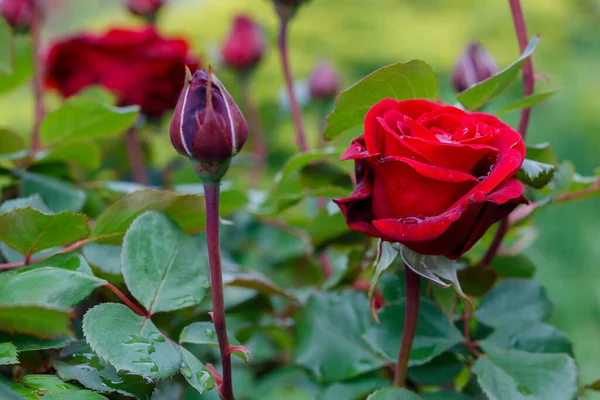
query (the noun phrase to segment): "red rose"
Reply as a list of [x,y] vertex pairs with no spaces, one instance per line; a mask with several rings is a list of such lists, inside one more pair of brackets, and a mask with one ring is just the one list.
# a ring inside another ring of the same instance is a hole
[[126,5],[130,12],[136,15],[147,18],[153,19],[158,10],[162,7],[166,0],[127,0]]
[[140,105],[142,112],[149,117],[159,116],[166,111],[175,107],[185,79],[185,64],[195,71],[199,63],[189,55],[187,42],[177,38],[162,38],[152,27],[141,31],[114,29],[101,36],[84,34],[61,41],[53,45],[48,55],[46,82],[47,86],[58,89],[64,97],[68,97],[91,85],[99,84],[114,92],[118,98],[119,105]]
[[261,27],[248,17],[240,14],[234,21],[232,30],[227,39],[223,47],[221,52],[223,59],[228,67],[237,70],[246,70],[255,67],[261,59],[264,53],[265,47],[265,38]]
[[465,112],[455,107],[442,105],[423,100],[401,100],[385,99],[373,106],[365,117],[365,134],[353,141],[341,160],[355,159],[357,185],[351,197],[335,200],[342,211],[350,228],[387,241],[398,242],[421,254],[440,255],[455,259],[471,248],[491,225],[510,213],[519,204],[528,202],[523,196],[523,186],[513,178],[525,158],[525,147],[520,135],[495,117],[487,114]]

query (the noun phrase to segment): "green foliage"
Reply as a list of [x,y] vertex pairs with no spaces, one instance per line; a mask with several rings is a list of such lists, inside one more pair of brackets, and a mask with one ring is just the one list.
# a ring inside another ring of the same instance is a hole
[[[210,322],[194,322],[183,329],[180,335],[179,343],[185,343],[205,345],[213,347],[218,347],[217,336],[214,325]],[[232,352],[232,353],[245,361],[250,361],[250,351],[240,349]],[[233,337],[228,337],[231,346],[240,346],[239,341]]]
[[136,314],[124,305],[109,303],[105,303],[96,306],[87,312],[83,320],[83,330],[87,341],[94,352],[114,366],[118,370],[127,370],[142,376],[154,379],[162,379],[170,377],[178,371],[181,365],[181,358],[176,345],[169,342],[150,320]]
[[392,98],[397,100],[416,99],[424,99],[437,100],[439,93],[439,87],[437,79],[430,66],[419,60],[414,60],[403,63],[398,63],[383,67],[367,76],[338,96],[333,112],[327,118],[328,124],[323,136],[327,139],[331,140],[346,130],[362,123],[367,112],[376,103],[386,98]]
[[20,393],[29,393],[32,395],[40,395],[42,399],[79,400],[102,400],[107,398],[97,393],[83,389],[76,385],[64,382],[55,376],[51,375],[27,375],[19,382],[24,388],[29,389]]
[[406,389],[402,388],[385,388],[377,391],[367,397],[367,400],[421,400],[420,396]]
[[134,124],[138,114],[138,107],[124,107],[120,108],[106,105],[84,96],[77,96],[69,99],[63,106],[47,115],[41,125],[40,136],[43,142],[49,144],[67,140],[90,139],[103,138],[119,134]]
[[545,90],[533,94],[515,101],[505,106],[495,114],[499,116],[511,112],[519,110],[526,108],[530,108],[548,99],[558,92],[558,90]]
[[10,27],[4,18],[0,15],[0,74],[12,74],[13,69],[12,50],[12,33]]
[[518,180],[528,185],[538,189],[545,187],[552,179],[556,168],[552,165],[539,162],[528,159],[525,159],[521,167],[516,176]]
[[572,359],[563,354],[534,354],[515,351],[491,351],[477,360],[473,367],[473,372],[477,375],[479,383],[489,398],[493,400],[514,399],[558,400],[575,398],[577,393],[577,385],[576,366]]
[[518,59],[513,63],[493,76],[479,83],[472,86],[461,93],[457,97],[458,101],[468,109],[474,110],[479,108],[495,98],[507,89],[517,76],[525,60],[532,55],[540,39],[538,36],[534,36]]
[[4,365],[17,364],[19,363],[18,358],[18,351],[16,347],[10,342],[0,343],[0,365]]
[[202,251],[194,237],[186,235],[176,224],[172,222],[163,214],[156,212],[146,212],[137,218],[131,225],[123,241],[121,264],[124,279],[131,293],[148,311],[150,315],[159,312],[171,311],[199,304],[210,286],[207,260],[201,256]]

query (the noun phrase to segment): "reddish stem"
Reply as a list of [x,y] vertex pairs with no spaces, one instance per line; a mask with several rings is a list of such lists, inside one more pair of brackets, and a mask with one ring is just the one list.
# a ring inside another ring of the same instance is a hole
[[126,296],[116,287],[107,281],[104,285],[106,288],[110,290],[118,297],[133,311],[137,314],[148,319],[149,317],[146,312],[145,312]]
[[213,309],[211,317],[212,317],[218,341],[221,358],[223,373],[222,396],[224,400],[234,400],[232,380],[230,347],[227,334],[224,307],[223,284],[220,252],[219,225],[219,204],[220,182],[204,182],[204,189],[206,208],[206,232],[210,269],[211,288]]
[[404,387],[405,385],[407,371],[409,358],[418,320],[420,301],[420,276],[405,264],[405,277],[406,299],[405,317],[400,348],[394,374],[393,385],[399,387]]
[[132,127],[125,134],[125,144],[128,155],[132,175],[134,182],[147,186],[149,182],[146,172],[143,160],[143,153],[140,141],[136,133],[136,129]]
[[252,139],[253,151],[255,158],[255,170],[252,177],[257,183],[260,182],[266,163],[268,154],[268,150],[267,143],[263,134],[262,127],[260,121],[260,116],[250,94],[249,81],[249,73],[242,73],[240,76],[240,83],[242,94],[242,101],[248,123],[249,135]]
[[288,19],[282,19],[280,24],[279,39],[279,51],[285,80],[289,99],[290,107],[296,130],[297,138],[297,143],[302,152],[306,152],[308,149],[302,115],[295,93],[288,54],[287,43]]
[[43,88],[44,64],[41,53],[41,12],[38,0],[30,0],[32,9],[31,22],[31,36],[33,49],[34,65],[34,74],[33,83],[35,107],[35,116],[31,142],[31,151],[33,157],[35,153],[40,150],[40,127],[45,114],[45,109],[43,101],[44,86]]
[[[518,42],[521,53],[524,51],[527,45],[527,30],[520,2],[520,0],[509,0],[512,15],[515,27]],[[490,247],[480,263],[483,266],[489,265],[499,250],[501,243],[509,228],[508,217],[505,217],[501,222]],[[523,93],[524,97],[531,95],[534,89],[534,82],[535,82],[531,57],[528,57],[523,64]],[[525,108],[522,111],[518,129],[523,139],[526,135],[530,117],[531,108]]]

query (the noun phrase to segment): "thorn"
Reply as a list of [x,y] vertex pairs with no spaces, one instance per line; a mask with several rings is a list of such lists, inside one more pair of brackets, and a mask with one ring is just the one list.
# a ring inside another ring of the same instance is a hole
[[211,320],[213,323],[214,325],[214,318],[213,314],[215,313],[211,312],[208,312],[209,317],[210,315]]
[[252,352],[243,346],[240,345],[236,346],[230,346],[230,347],[227,352],[228,355],[230,355],[235,351],[239,351],[248,356],[248,357],[245,358],[249,358],[249,356],[251,353]]

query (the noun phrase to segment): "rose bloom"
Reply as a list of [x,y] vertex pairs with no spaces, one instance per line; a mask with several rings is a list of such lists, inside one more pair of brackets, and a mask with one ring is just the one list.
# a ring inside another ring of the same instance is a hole
[[513,178],[525,158],[525,147],[520,135],[495,117],[484,113],[468,113],[457,108],[422,100],[404,100],[384,99],[371,108],[364,119],[364,134],[353,141],[341,160],[355,160],[357,186],[350,197],[335,200],[343,213],[350,228],[390,242],[398,242],[419,253],[429,255],[443,255],[452,259],[458,258],[475,244],[492,224],[506,216],[518,205],[527,201],[523,196],[523,185]]
[[266,44],[264,34],[261,27],[249,17],[244,15],[240,15],[235,18],[232,29],[221,51],[222,58],[227,66],[233,69],[242,71],[250,69],[256,66],[260,61],[264,54]]
[[127,0],[126,3],[127,8],[134,14],[139,16],[146,17],[150,17],[154,16],[163,5],[166,0]]
[[32,12],[32,6],[29,0],[0,0],[0,12],[2,15],[11,26],[16,29],[24,29],[29,28]]
[[157,117],[166,111],[175,107],[185,79],[185,64],[193,71],[198,67],[198,61],[189,55],[189,48],[186,41],[178,38],[162,38],[152,27],[142,30],[113,29],[103,35],[83,34],[57,42],[50,49],[47,62],[46,81],[47,86],[58,90],[64,97],[68,97],[91,85],[100,85],[117,94],[119,106],[140,105],[142,112],[148,117]]

